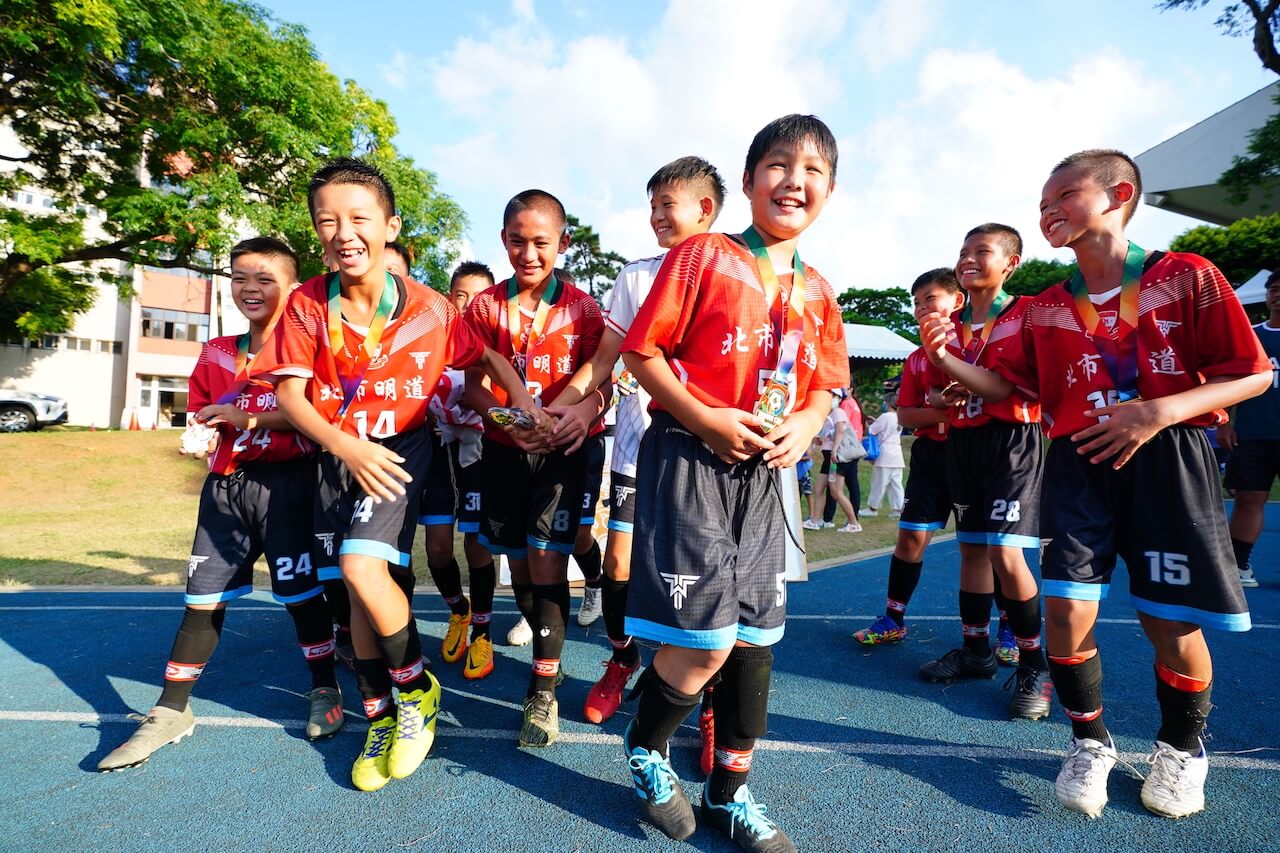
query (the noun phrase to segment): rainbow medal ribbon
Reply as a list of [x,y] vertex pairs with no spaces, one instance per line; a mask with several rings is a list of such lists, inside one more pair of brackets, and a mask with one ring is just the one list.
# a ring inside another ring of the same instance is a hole
[[629,396],[635,393],[639,387],[638,379],[628,370],[624,368],[623,370],[619,372],[616,384],[618,396]]
[[378,351],[384,329],[397,303],[397,286],[391,274],[387,273],[381,298],[362,344],[356,349],[351,373],[346,377],[342,376],[339,357],[346,349],[342,323],[340,299],[341,295],[339,274],[335,273],[330,276],[328,288],[328,314],[327,321],[330,346],[342,391],[342,400],[338,413],[337,426],[341,424],[350,405],[355,399],[372,360]]
[[232,383],[217,400],[217,404],[221,405],[233,402],[249,383],[246,371],[249,360],[250,333],[247,332],[237,337],[237,353],[235,365],[236,371]]
[[[766,433],[780,425],[792,409],[795,401],[795,366],[803,332],[803,316],[806,297],[803,265],[798,251],[793,253],[793,269],[792,284],[782,324],[778,360],[752,411],[758,416]],[[766,302],[771,311],[781,287],[763,239],[753,226],[749,226],[742,235],[754,258],[763,285]]]
[[1073,271],[1069,286],[1077,313],[1083,324],[1085,333],[1091,340],[1112,381],[1119,403],[1138,399],[1138,342],[1139,288],[1146,257],[1146,251],[1130,241],[1126,256],[1120,295],[1120,307],[1113,335],[1107,328],[1089,297],[1086,285],[1078,268]]
[[[559,297],[561,286],[559,279],[553,274],[541,296],[527,336],[522,335],[522,324],[518,299],[519,289],[517,281],[514,275],[507,281],[507,321],[512,350],[512,363],[518,374],[528,384],[526,369],[529,352],[541,342],[551,307]],[[540,405],[539,395],[530,388],[530,393]]]
[[1013,297],[1002,289],[992,302],[980,336],[978,340],[978,346],[970,358],[969,348],[973,337],[972,332],[972,308],[970,304],[966,304],[961,313],[960,333],[961,347],[965,360],[971,364],[976,364],[990,337],[996,322],[1005,309],[1012,303]]

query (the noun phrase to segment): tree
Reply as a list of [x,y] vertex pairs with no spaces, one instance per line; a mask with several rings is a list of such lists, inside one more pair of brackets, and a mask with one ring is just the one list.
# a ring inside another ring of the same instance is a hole
[[836,301],[841,308],[844,322],[884,326],[918,344],[918,325],[913,314],[910,294],[904,288],[892,288],[882,289],[863,288],[846,290]]
[[1076,265],[1054,260],[1029,258],[1023,261],[1015,272],[1005,284],[1005,290],[1015,295],[1037,295],[1051,286],[1069,278]]
[[583,224],[571,214],[565,219],[571,234],[571,243],[565,255],[564,267],[580,288],[584,289],[594,298],[599,299],[609,292],[626,262],[624,257],[616,253],[602,250],[599,236],[591,226]]
[[[1220,177],[1219,184],[1225,188],[1229,202],[1240,204],[1247,201],[1253,191],[1280,178],[1280,112],[1276,112],[1263,126],[1252,131],[1248,148],[1250,156],[1233,158],[1232,166]],[[1277,45],[1277,36],[1280,32],[1280,0],[1242,0],[1226,4],[1214,24],[1228,36],[1237,37],[1249,33],[1255,53],[1264,67],[1280,75],[1280,49]],[[1195,10],[1207,5],[1210,0],[1161,0],[1158,6],[1162,11],[1174,9]],[[1266,203],[1273,208],[1271,191],[1262,190]]]
[[31,187],[52,198],[53,207],[36,214],[16,207],[0,208],[0,337],[34,337],[70,328],[75,313],[92,304],[95,278],[127,287],[127,265],[186,268],[211,276],[242,227],[285,236],[304,257],[304,274],[320,269],[305,202],[307,177],[329,156],[367,154],[395,182],[408,241],[424,261],[420,275],[438,284],[444,277],[451,245],[462,236],[466,221],[458,207],[436,190],[434,177],[398,154],[391,142],[396,126],[387,109],[350,82],[344,86],[318,59],[302,27],[273,23],[260,8],[235,0],[7,0],[0,12],[0,119],[11,128],[25,152],[0,157],[0,196]]
[[1193,227],[1170,242],[1170,250],[1195,253],[1207,258],[1219,268],[1230,282],[1238,285],[1249,279],[1260,269],[1280,270],[1280,213],[1237,221],[1228,227],[1206,226]]

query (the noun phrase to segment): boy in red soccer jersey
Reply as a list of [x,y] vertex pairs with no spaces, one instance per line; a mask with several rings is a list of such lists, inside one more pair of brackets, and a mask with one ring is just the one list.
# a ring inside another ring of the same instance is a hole
[[[490,552],[505,554],[510,562],[517,604],[532,628],[533,660],[518,741],[521,746],[545,747],[558,738],[558,707],[555,692],[570,605],[567,556],[573,552],[581,516],[588,457],[584,448],[553,447],[549,436],[534,429],[500,428],[489,412],[490,407],[508,405],[508,397],[498,389],[485,389],[473,371],[468,371],[468,398],[485,417],[483,488],[480,541]],[[564,208],[553,195],[534,188],[515,195],[504,210],[501,237],[514,271],[512,278],[477,296],[467,311],[467,322],[479,338],[513,364],[526,381],[529,392],[539,401],[555,400],[594,353],[604,327],[599,308],[592,298],[555,274],[555,261],[569,244]]]
[[1231,287],[1213,265],[1195,254],[1146,252],[1126,239],[1124,230],[1141,197],[1141,175],[1131,158],[1115,150],[1086,150],[1056,165],[1042,191],[1040,229],[1054,248],[1070,247],[1080,267],[1073,277],[1036,297],[1026,312],[1018,346],[1006,348],[988,371],[963,362],[944,348],[948,323],[936,314],[922,320],[922,338],[933,362],[988,400],[1020,391],[1041,401],[1051,442],[1046,461],[1042,535],[1047,541],[1041,562],[1046,596],[1049,658],[1060,700],[1072,722],[1073,737],[1054,790],[1065,806],[1096,818],[1105,806],[1107,776],[1118,758],[1102,716],[1102,671],[1094,624],[1118,556],[1128,566],[1131,597],[1156,657],[1156,694],[1161,710],[1161,724],[1142,791],[1142,803],[1156,814],[1177,819],[1203,809],[1208,760],[1200,735],[1210,710],[1211,660],[1201,627],[1248,631],[1250,620],[1234,563],[1219,491],[1217,466],[1201,427],[1224,422],[1223,408],[1263,392],[1270,382],[1270,366]]
[[[337,273],[314,277],[292,294],[274,341],[254,371],[275,380],[281,409],[297,429],[321,445],[316,534],[336,558],[353,601],[351,610],[356,672],[370,724],[365,747],[352,769],[353,783],[362,790],[377,790],[392,778],[405,778],[421,764],[432,744],[441,688],[425,665],[407,595],[397,583],[406,582],[421,488],[405,488],[426,478],[431,445],[425,425],[428,402],[446,365],[465,367],[478,364],[512,392],[515,404],[534,409],[533,402],[510,366],[474,337],[446,298],[417,283],[385,272],[385,250],[400,228],[392,190],[377,168],[345,157],[318,169],[309,187],[309,208],[322,247],[339,266]],[[398,703],[391,703],[392,685],[398,689]],[[401,570],[394,579],[390,564]]]
[[314,445],[292,430],[277,406],[272,387],[248,380],[248,366],[270,335],[298,275],[298,258],[286,244],[272,237],[258,237],[238,243],[231,251],[232,299],[251,324],[249,333],[215,338],[205,344],[189,384],[189,407],[194,421],[214,426],[220,437],[200,499],[196,536],[189,564],[184,614],[165,673],[163,691],[156,705],[126,743],[99,761],[98,770],[116,770],[142,763],[158,748],[189,735],[195,726],[188,698],[220,639],[227,602],[252,592],[252,568],[259,556],[266,554],[275,599],[287,606],[312,677],[307,735],[313,739],[338,732],[344,721],[340,695],[334,672],[334,645],[328,612],[311,558]]
[[742,235],[693,235],[669,252],[622,345],[623,361],[653,398],[652,421],[639,450],[632,570],[625,627],[629,634],[663,643],[638,685],[639,709],[624,735],[624,751],[649,818],[670,837],[682,840],[695,830],[695,817],[668,758],[668,740],[698,702],[703,688],[718,671],[722,679],[714,692],[715,765],[702,793],[703,820],[747,850],[793,851],[785,834],[754,799],[745,784],[757,739],[765,734],[773,646],[785,628],[785,546],[788,535],[776,469],[797,463],[830,411],[831,390],[846,386],[849,376],[841,319],[830,284],[799,260],[796,241],[821,212],[834,186],[838,148],[828,127],[813,116],[790,115],[770,123],[756,135],[748,151],[742,186],[751,204],[752,224]]
[[[920,676],[933,683],[994,676],[998,665],[989,640],[990,612],[997,582],[1003,592],[1010,625],[1021,653],[1008,709],[1014,718],[1038,719],[1049,715],[1052,688],[1042,650],[1040,601],[1036,581],[1023,556],[1023,549],[1039,547],[1038,515],[1041,483],[1041,440],[1039,404],[1018,394],[998,401],[967,393],[961,400],[948,395],[949,432],[946,444],[949,487],[957,518],[956,527],[961,556],[959,607],[963,628],[963,646],[919,667]],[[1017,344],[1022,314],[1031,300],[1006,293],[1002,286],[1020,263],[1022,240],[1016,229],[991,222],[972,229],[965,237],[955,271],[969,303],[953,317],[959,335],[947,344],[953,357],[989,366],[1002,350]],[[951,380],[932,367],[928,385],[946,386]]]

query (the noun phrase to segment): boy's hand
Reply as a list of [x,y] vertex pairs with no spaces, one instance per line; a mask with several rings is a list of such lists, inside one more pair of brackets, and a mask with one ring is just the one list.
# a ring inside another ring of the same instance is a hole
[[203,407],[194,415],[194,419],[197,423],[210,426],[215,426],[220,423],[227,423],[236,428],[241,430],[254,428],[254,416],[230,403],[223,404],[213,404]]
[[1165,406],[1161,398],[1148,401],[1132,401],[1101,407],[1085,412],[1085,417],[1098,417],[1099,423],[1078,432],[1070,438],[1077,443],[1077,453],[1084,455],[1092,454],[1090,463],[1098,464],[1114,457],[1112,468],[1118,470],[1129,461],[1139,448],[1165,427],[1174,422],[1165,410]]
[[794,466],[805,454],[813,438],[822,426],[823,419],[818,418],[817,413],[807,410],[802,410],[791,414],[777,427],[767,435],[774,443],[774,447],[766,452],[764,457],[769,468],[782,468]]
[[537,427],[524,428],[513,425],[506,425],[501,428],[523,452],[537,454],[547,454],[554,448],[551,443],[549,431],[544,432]]
[[972,395],[970,391],[958,382],[953,382],[941,390],[941,399],[943,404],[942,408],[954,408],[963,407],[967,405]]
[[773,449],[774,443],[759,433],[763,426],[756,415],[734,408],[711,408],[704,414],[695,432],[719,458],[728,463],[745,461],[760,452]]
[[412,477],[400,465],[405,459],[382,445],[348,436],[348,440],[343,442],[332,451],[347,467],[365,493],[371,497],[376,504],[384,500],[391,502],[406,494],[405,484],[412,482]]
[[946,345],[954,326],[950,319],[937,312],[931,312],[919,317],[921,344],[930,362],[937,366],[941,366],[948,356]]
[[1237,438],[1235,430],[1230,423],[1220,425],[1216,429],[1216,438],[1221,448],[1229,452],[1234,452],[1237,444]]
[[551,446],[564,448],[566,454],[574,452],[580,447],[587,436],[591,425],[598,413],[597,394],[593,392],[585,399],[573,405],[553,405],[546,407],[546,413],[557,419],[550,435]]

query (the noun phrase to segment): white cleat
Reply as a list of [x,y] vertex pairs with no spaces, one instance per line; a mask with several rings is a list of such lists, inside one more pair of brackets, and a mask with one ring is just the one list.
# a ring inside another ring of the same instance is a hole
[[1152,766],[1142,788],[1141,799],[1147,809],[1160,816],[1177,819],[1204,810],[1204,787],[1208,770],[1207,753],[1201,740],[1198,756],[1179,750],[1161,741],[1156,741],[1155,748],[1148,758]]
[[600,588],[584,587],[583,596],[577,616],[577,624],[582,627],[588,627],[602,617],[602,592]]
[[1103,743],[1095,739],[1072,737],[1068,754],[1062,765],[1055,784],[1055,792],[1058,800],[1069,809],[1080,812],[1091,818],[1096,818],[1101,814],[1108,800],[1107,785],[1108,776],[1119,758],[1113,742]]
[[507,644],[511,646],[522,646],[531,642],[532,638],[532,630],[524,616],[508,631],[506,638]]

